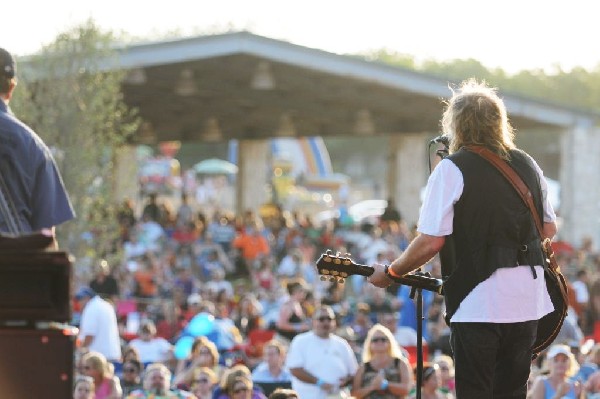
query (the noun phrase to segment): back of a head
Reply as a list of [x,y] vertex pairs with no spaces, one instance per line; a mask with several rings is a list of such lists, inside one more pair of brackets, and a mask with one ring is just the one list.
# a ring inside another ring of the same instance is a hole
[[288,389],[278,388],[270,394],[268,398],[269,399],[298,399],[299,397],[296,391],[292,389]]
[[16,76],[16,62],[14,58],[6,49],[0,48],[0,94],[7,94],[10,88],[11,84]]
[[479,145],[487,147],[502,157],[506,158],[509,150],[515,148],[513,141],[514,135],[512,128],[509,124],[505,105],[497,93],[495,88],[490,87],[484,82],[479,83],[474,78],[464,81],[448,102],[447,106],[442,118],[442,126],[445,134],[451,136],[450,147],[451,152],[455,152],[465,145]]

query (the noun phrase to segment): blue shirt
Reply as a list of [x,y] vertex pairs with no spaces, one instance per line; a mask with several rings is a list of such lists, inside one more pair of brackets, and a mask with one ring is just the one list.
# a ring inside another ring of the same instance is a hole
[[[74,218],[74,213],[61,177],[50,150],[33,130],[16,118],[12,113],[5,102],[0,99],[0,172],[6,183],[8,191],[15,206],[21,232],[26,233],[52,227]],[[9,232],[4,216],[0,213],[0,231]]]
[[252,380],[255,382],[287,382],[291,381],[292,377],[290,372],[284,367],[278,376],[273,376],[270,372],[267,363],[263,361],[258,365],[255,368],[252,373]]

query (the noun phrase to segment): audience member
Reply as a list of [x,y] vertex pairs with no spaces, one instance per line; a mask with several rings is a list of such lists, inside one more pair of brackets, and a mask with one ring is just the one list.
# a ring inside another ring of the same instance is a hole
[[263,346],[263,356],[264,360],[256,366],[252,372],[252,379],[255,383],[268,382],[266,383],[279,382],[291,382],[292,376],[285,366],[286,350],[283,344],[276,340],[270,340]]
[[[215,391],[212,398],[219,399],[235,399],[239,398],[256,399],[266,399],[266,397],[259,388],[254,386],[251,379],[251,372],[245,365],[239,364],[229,368],[222,377],[220,386]],[[244,388],[240,387],[240,381],[243,381]]]
[[101,353],[95,352],[90,352],[83,356],[82,362],[83,360],[85,374],[93,379],[95,390],[95,399],[121,399],[122,395],[122,390],[120,384],[119,378],[114,375],[114,368]]
[[83,309],[80,322],[80,330],[81,346],[80,350],[87,349],[101,353],[105,357],[112,362],[119,362],[121,358],[120,336],[115,311],[112,305],[95,293],[95,291],[88,287],[82,287],[74,297],[80,302]]
[[223,375],[224,369],[219,364],[220,355],[216,345],[205,337],[201,336],[195,339],[191,349],[191,357],[188,361],[182,360],[179,361],[177,367],[177,372],[173,381],[174,385],[189,387],[192,382],[195,370],[204,367],[211,369],[219,379]]
[[[454,395],[440,389],[441,379],[439,369],[436,364],[426,363],[423,367],[423,372],[421,382],[421,397],[424,399],[453,399]],[[416,387],[414,392],[408,397],[412,399],[416,398]]]
[[112,276],[110,267],[107,261],[102,259],[95,264],[95,276],[89,285],[98,295],[114,304],[116,303],[119,297],[119,289],[117,280]]
[[207,367],[201,367],[195,369],[193,378],[192,383],[192,393],[199,399],[213,399],[213,393],[218,383],[218,379],[217,376],[213,370]]
[[300,399],[297,392],[291,389],[287,389],[277,388],[274,392],[269,395],[268,399]]
[[574,376],[578,370],[579,366],[568,345],[557,344],[551,346],[547,352],[546,359],[549,375],[540,375],[534,383],[531,396],[532,399],[540,399],[556,397],[559,398],[578,398],[582,391],[582,387],[580,382],[572,380],[570,377]]
[[388,399],[405,397],[411,391],[413,383],[411,367],[390,330],[381,324],[375,324],[369,331],[365,340],[362,353],[362,363],[354,377],[352,393],[357,399],[367,398],[372,399]]
[[75,380],[74,386],[73,399],[95,399],[95,390],[94,381],[92,377],[86,376],[78,376]]
[[310,323],[301,302],[306,298],[307,288],[302,280],[294,280],[287,283],[287,290],[290,297],[281,305],[277,323],[277,332],[283,339],[292,340],[296,335],[310,330]]
[[155,399],[162,398],[173,399],[196,398],[192,393],[183,390],[170,388],[171,373],[167,367],[160,363],[153,363],[146,368],[143,381],[143,389],[133,391],[126,399]]
[[437,356],[433,359],[433,363],[437,365],[440,372],[440,390],[445,393],[450,393],[455,396],[454,364],[452,357],[444,354],[442,354]]
[[337,393],[350,382],[358,369],[356,357],[347,341],[332,333],[336,326],[336,315],[330,307],[318,307],[314,314],[312,330],[298,335],[292,340],[286,360],[286,364],[292,375],[292,388],[297,391],[302,398],[325,399],[328,394]]
[[131,359],[123,362],[122,375],[120,379],[123,396],[126,397],[133,391],[143,388],[142,383],[142,378],[143,364],[137,360]]
[[139,352],[141,362],[145,364],[148,363],[160,362],[165,363],[171,361],[173,358],[173,345],[169,343],[166,339],[156,336],[156,328],[153,322],[148,320],[142,323],[139,330],[139,337],[130,341],[129,345]]

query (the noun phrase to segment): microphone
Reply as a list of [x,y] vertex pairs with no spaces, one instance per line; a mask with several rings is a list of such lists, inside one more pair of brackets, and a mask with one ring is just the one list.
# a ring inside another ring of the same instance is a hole
[[440,143],[444,144],[445,146],[449,146],[450,139],[449,136],[445,135],[440,135],[430,140],[429,144],[433,144]]

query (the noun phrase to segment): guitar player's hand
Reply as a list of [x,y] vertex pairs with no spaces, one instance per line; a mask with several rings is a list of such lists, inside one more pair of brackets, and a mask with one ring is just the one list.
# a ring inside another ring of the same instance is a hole
[[392,281],[385,272],[385,266],[377,263],[372,265],[374,271],[372,275],[367,279],[369,282],[377,287],[386,288],[391,285]]

